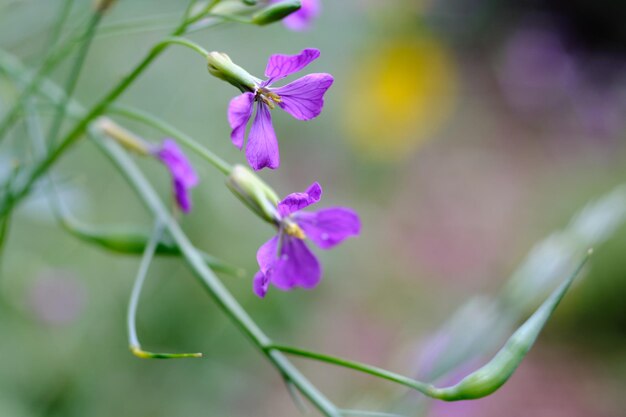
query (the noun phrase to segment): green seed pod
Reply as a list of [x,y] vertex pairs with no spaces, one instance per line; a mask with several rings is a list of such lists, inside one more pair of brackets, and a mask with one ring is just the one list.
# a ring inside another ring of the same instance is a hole
[[277,210],[277,206],[279,199],[277,195],[272,189],[247,167],[240,165],[235,165],[227,179],[226,184],[231,191],[249,208],[256,214],[268,222],[275,224],[279,221]]
[[251,23],[258,25],[266,25],[274,23],[283,19],[301,8],[301,0],[286,0],[279,3],[272,4],[262,9],[252,16]]
[[[96,227],[80,223],[66,216],[59,218],[64,229],[76,237],[82,240],[114,252],[133,255],[139,255],[143,254],[150,239],[150,234],[148,230],[143,229],[131,226]],[[200,250],[200,254],[207,265],[216,271],[222,272],[231,275],[240,277],[244,275],[244,271],[240,268],[233,266],[210,255]],[[177,256],[181,254],[180,250],[168,236],[164,234],[159,241],[155,251],[156,255],[173,256]]]
[[591,249],[585,258],[580,264],[574,273],[552,293],[536,311],[511,337],[491,361],[476,371],[467,376],[457,384],[446,388],[434,389],[433,397],[448,401],[475,399],[484,397],[494,392],[506,382],[518,367],[536,340],[539,334],[591,254]]
[[235,86],[243,92],[254,92],[256,88],[256,85],[260,83],[260,80],[250,74],[243,68],[233,63],[229,56],[224,53],[214,51],[207,54],[208,70],[210,74]]

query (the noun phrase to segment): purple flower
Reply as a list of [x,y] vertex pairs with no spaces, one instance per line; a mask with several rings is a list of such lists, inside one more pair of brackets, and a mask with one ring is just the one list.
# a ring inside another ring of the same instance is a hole
[[174,194],[177,204],[183,212],[188,213],[191,209],[191,204],[190,189],[196,186],[199,180],[190,162],[174,140],[167,138],[162,141],[162,145],[152,150],[153,155],[161,161],[168,169],[172,177],[173,188]]
[[282,87],[270,88],[273,83],[301,70],[320,56],[320,52],[316,49],[306,49],[296,55],[272,55],[269,59],[265,72],[267,80],[259,83],[255,87],[254,92],[246,92],[232,99],[228,109],[228,119],[232,129],[231,138],[234,145],[240,149],[243,147],[247,125],[252,115],[254,102],[257,103],[255,116],[249,132],[246,153],[247,160],[253,169],[258,170],[267,167],[274,169],[279,166],[279,152],[277,140],[272,124],[270,111],[277,105],[297,119],[302,120],[309,120],[315,118],[321,113],[324,103],[323,96],[335,79],[329,74],[323,73],[308,74]]
[[[320,15],[321,4],[320,0],[301,0],[301,8],[297,11],[284,18],[283,21],[284,25],[289,29],[295,31],[300,31],[307,30],[311,25],[312,21]],[[272,0],[271,3],[277,3],[283,0]]]
[[260,269],[254,277],[253,291],[260,297],[264,297],[271,283],[278,288],[286,291],[298,287],[309,289],[314,288],[321,280],[322,270],[318,260],[305,243],[303,239],[307,238],[323,249],[330,249],[349,237],[359,235],[361,226],[358,215],[351,209],[340,207],[323,209],[315,212],[300,212],[306,207],[319,201],[322,193],[321,187],[316,181],[303,193],[292,193],[278,203],[278,234],[260,247],[257,253],[257,259]]

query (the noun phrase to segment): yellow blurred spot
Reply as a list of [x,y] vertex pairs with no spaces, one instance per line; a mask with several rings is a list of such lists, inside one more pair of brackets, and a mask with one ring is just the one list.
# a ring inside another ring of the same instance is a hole
[[345,111],[346,125],[351,141],[357,149],[376,158],[393,159],[407,155],[435,134],[445,121],[451,111],[456,90],[456,73],[454,64],[445,46],[436,37],[425,36],[415,39],[399,39],[371,48],[371,53],[353,69]]

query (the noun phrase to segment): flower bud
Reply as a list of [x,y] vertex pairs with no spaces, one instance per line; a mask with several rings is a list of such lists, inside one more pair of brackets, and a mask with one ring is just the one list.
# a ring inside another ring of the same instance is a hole
[[267,25],[281,20],[293,13],[297,11],[301,8],[301,0],[286,0],[281,2],[272,4],[262,9],[252,16],[251,23],[258,25]]
[[228,187],[245,205],[262,218],[270,223],[277,224],[279,220],[277,209],[279,198],[273,190],[255,174],[249,169],[241,165],[235,165],[232,170],[226,181]]
[[209,73],[216,77],[228,82],[238,88],[243,92],[249,91],[253,92],[260,80],[250,74],[243,68],[233,63],[229,56],[224,53],[218,52],[210,52],[207,57]]
[[103,117],[98,120],[97,125],[98,129],[108,136],[115,140],[126,148],[139,154],[146,156],[150,154],[150,146],[141,138],[120,126],[110,119]]

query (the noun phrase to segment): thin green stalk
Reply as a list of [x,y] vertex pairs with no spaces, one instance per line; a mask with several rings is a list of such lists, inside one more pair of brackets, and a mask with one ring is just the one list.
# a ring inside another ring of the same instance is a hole
[[70,53],[74,46],[74,41],[68,43],[58,51],[57,46],[62,30],[71,8],[72,0],[66,0],[60,10],[58,19],[52,31],[51,40],[48,46],[46,56],[33,77],[28,84],[22,91],[18,97],[15,104],[3,118],[0,122],[0,142],[17,119],[26,99],[36,90],[43,76],[55,67]]
[[131,293],[128,310],[127,319],[127,327],[128,331],[129,347],[132,353],[139,358],[148,359],[164,359],[187,358],[198,358],[202,357],[202,353],[155,353],[146,351],[142,349],[137,335],[136,324],[136,317],[139,299],[148,273],[149,267],[152,262],[155,252],[163,231],[163,225],[157,220],[155,223],[154,228],[141,260],[138,272]]
[[107,109],[107,113],[112,114],[116,114],[134,120],[155,128],[176,139],[210,163],[221,172],[225,175],[229,175],[232,169],[232,166],[208,149],[193,139],[188,135],[166,122],[142,110],[136,109],[129,106],[115,104],[111,106]]
[[[55,149],[50,152],[40,161],[16,183],[9,195],[5,197],[0,206],[0,219],[4,218],[17,202],[21,201],[29,192],[34,183],[57,161],[59,157],[79,139],[92,121],[103,113],[109,105],[115,101],[149,66],[171,44],[170,40],[182,34],[188,25],[195,20],[190,19],[180,24],[172,33],[171,36],[154,45],[140,63],[99,101],[88,112],[70,131]],[[214,6],[220,2],[215,0],[209,4]]]
[[437,396],[437,388],[430,384],[415,380],[411,378],[380,368],[374,366],[319,353],[305,350],[294,347],[278,345],[272,345],[268,348],[293,355],[324,362],[335,365],[355,370],[397,383],[418,391],[428,396],[433,397]]
[[[0,220],[0,267],[3,263],[1,261],[4,253],[5,247],[6,242],[9,230],[10,220],[10,216],[6,216],[4,219]],[[0,268],[0,272],[1,274],[1,270]]]
[[48,48],[53,49],[57,44],[60,38],[66,22],[71,10],[74,0],[65,0],[59,10],[59,15],[55,20],[55,24],[51,32],[50,42],[49,43]]
[[[204,9],[197,13],[197,14],[186,19],[185,23],[188,25],[192,24],[205,17],[221,0],[211,0],[204,8]],[[186,17],[188,14],[192,9],[196,1],[193,1],[189,8],[188,8],[186,12]]]
[[52,123],[48,132],[47,139],[51,144],[55,144],[64,121],[67,109],[67,105],[73,94],[88,52],[97,29],[97,28],[104,14],[99,11],[95,11],[87,26],[84,39],[82,43],[72,67],[66,80],[64,88],[65,92],[65,99],[60,105],[56,107],[56,111],[53,117]]
[[143,174],[123,150],[115,142],[108,140],[97,140],[96,142],[122,173],[152,214],[163,223],[180,249],[183,256],[192,271],[217,304],[232,321],[254,344],[280,372],[284,377],[289,379],[317,409],[327,417],[340,417],[341,413],[330,401],[295,368],[281,352],[271,349],[272,343],[268,336],[262,331],[215,275],[204,263],[200,255],[177,223],[171,216],[153,188]]
[[198,53],[204,58],[206,58],[209,52],[204,49],[203,47],[192,41],[188,39],[181,37],[176,36],[170,37],[164,39],[161,43],[172,44],[176,44],[184,46]]

